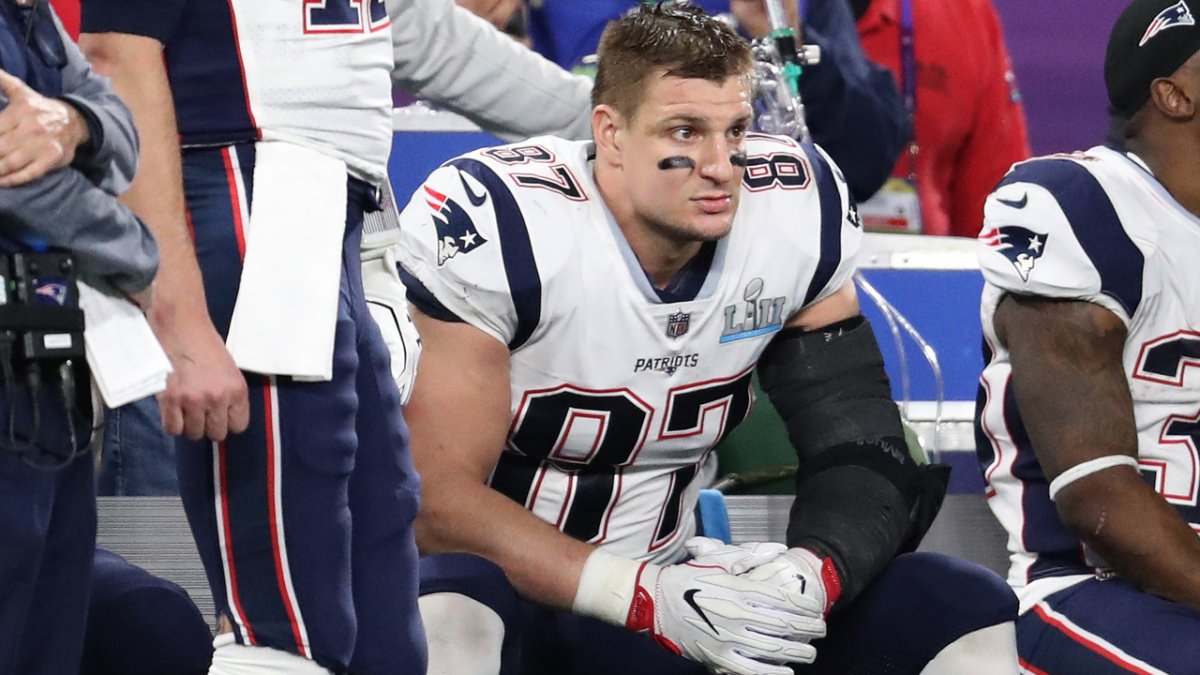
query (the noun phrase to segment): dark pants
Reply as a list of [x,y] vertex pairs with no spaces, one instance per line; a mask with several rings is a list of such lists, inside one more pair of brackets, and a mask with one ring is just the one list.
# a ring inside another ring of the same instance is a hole
[[[362,215],[373,197],[363,184],[352,181],[346,219],[332,377],[329,382],[296,382],[287,377],[246,374],[251,410],[249,429],[221,443],[181,441],[177,446],[180,492],[219,613],[228,617],[240,644],[267,646],[308,657],[327,668],[362,673],[424,673],[426,657],[423,631],[417,607],[417,554],[412,526],[419,502],[419,484],[411,459],[397,391],[390,374],[389,355],[364,301],[359,258]],[[244,241],[240,203],[253,211],[253,146],[185,152],[184,183],[211,315],[220,334],[227,333],[240,278]]]
[[[939,554],[915,553],[900,556],[849,606],[834,613],[827,622],[828,637],[813,642],[819,657],[814,665],[795,668],[797,673],[831,675],[917,674],[943,648],[963,635],[1016,618],[1017,600],[999,576],[977,565]],[[482,558],[460,554],[428,556],[421,560],[421,593],[458,592],[493,608],[506,624],[501,673],[505,675],[552,673],[584,675],[705,675],[708,671],[703,665],[668,653],[646,637],[600,621],[548,608],[520,598],[500,569]]]
[[211,661],[212,637],[208,624],[185,590],[170,581],[156,577],[109,551],[96,548],[81,675],[201,675],[207,672]]
[[1018,651],[1024,667],[1034,673],[1045,672],[1057,675],[1098,675],[1125,673],[1168,673],[1172,675],[1200,675],[1200,613],[1188,607],[1139,591],[1121,578],[1104,581],[1090,579],[1049,596],[1022,615],[1017,624]]
[[[96,506],[91,453],[82,454],[61,466],[73,443],[86,445],[90,434],[90,412],[77,409],[69,423],[54,377],[47,373],[43,380],[36,423],[24,384],[15,387],[11,400],[0,387],[0,453],[0,673],[75,675],[79,670],[96,532]],[[34,441],[39,447],[19,453],[9,446],[9,407],[15,405],[15,439],[20,447]],[[74,426],[73,442],[67,426]]]

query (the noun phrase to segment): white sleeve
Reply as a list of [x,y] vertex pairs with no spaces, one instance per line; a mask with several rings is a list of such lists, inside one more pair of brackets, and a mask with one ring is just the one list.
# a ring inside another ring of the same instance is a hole
[[1005,292],[1093,302],[1113,312],[1128,325],[1142,297],[1145,254],[1121,222],[1110,197],[1095,176],[1078,162],[1063,158],[1046,158],[1017,164],[985,201],[984,227],[979,237],[979,262],[986,282]]
[[504,184],[489,178],[496,175],[480,160],[459,158],[437,169],[414,194],[400,215],[400,239],[396,247],[399,270],[407,287],[409,300],[427,314],[439,319],[466,322],[507,345],[511,345],[520,328],[521,317],[510,287],[512,280],[506,269],[497,214],[514,202]]
[[591,138],[591,81],[585,77],[573,75],[507,36],[451,0],[386,0],[391,23],[395,64],[392,80],[404,89],[469,118],[485,130],[509,141],[537,135],[553,135],[574,140]]

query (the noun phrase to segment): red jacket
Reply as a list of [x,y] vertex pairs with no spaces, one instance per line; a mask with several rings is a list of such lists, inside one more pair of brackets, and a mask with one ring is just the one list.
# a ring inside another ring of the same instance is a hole
[[[975,237],[980,232],[985,198],[1013,163],[1030,157],[1025,118],[1002,34],[999,18],[990,0],[913,0],[915,58],[917,75],[915,125],[919,152],[916,169],[924,233]],[[870,59],[890,69],[901,84],[900,0],[874,0],[857,25],[864,50]],[[907,150],[894,168],[893,176],[904,177],[910,172]]]

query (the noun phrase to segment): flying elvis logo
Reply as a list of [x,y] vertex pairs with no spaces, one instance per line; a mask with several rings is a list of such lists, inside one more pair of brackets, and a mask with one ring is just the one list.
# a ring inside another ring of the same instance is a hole
[[980,234],[979,239],[987,246],[1005,256],[1013,264],[1023,281],[1027,281],[1037,259],[1041,257],[1048,239],[1048,234],[1038,233],[1023,227],[1015,226],[1001,226]]
[[[440,268],[451,258],[461,253],[467,254],[488,241],[481,235],[469,216],[459,204],[445,195],[425,185],[426,203],[433,212],[432,219],[436,229],[438,242],[437,247],[437,264]],[[468,190],[469,199],[475,202],[475,195]]]
[[1194,18],[1184,0],[1163,10],[1152,20],[1137,46],[1142,47],[1151,39],[1166,29],[1178,26],[1188,26],[1196,24]]

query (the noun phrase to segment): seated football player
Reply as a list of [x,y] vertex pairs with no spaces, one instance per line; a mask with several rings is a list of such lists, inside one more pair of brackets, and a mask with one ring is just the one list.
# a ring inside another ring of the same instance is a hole
[[1126,122],[1124,152],[1104,146],[1017,163],[988,199],[979,255],[985,281],[981,314],[990,360],[981,377],[978,455],[989,483],[989,507],[1008,531],[1011,565],[1008,579],[1020,599],[1018,654],[1030,671],[1070,675],[1117,673],[1200,674],[1200,649],[1191,637],[1200,633],[1200,514],[1197,504],[1200,475],[1200,374],[1193,368],[1200,353],[1200,271],[1194,261],[1200,239],[1200,28],[1189,4],[1175,0],[1134,0],[1117,20],[1109,36],[1104,72],[1110,104]]
[[[799,664],[804,672],[1015,673],[1015,598],[998,576],[975,565],[934,554],[910,553],[936,512],[945,486],[910,459],[875,338],[860,312],[851,276],[862,233],[842,174],[821,149],[783,137],[749,134],[749,46],[723,24],[688,6],[643,8],[609,27],[601,44],[592,121],[594,144],[546,137],[466,154],[447,162],[427,179],[403,212],[397,255],[425,349],[406,415],[425,496],[416,529],[421,550],[421,610],[430,645],[430,673],[789,673]],[[715,475],[714,445],[748,414],[755,367],[802,460],[786,543],[731,546],[693,536],[697,491]]]

